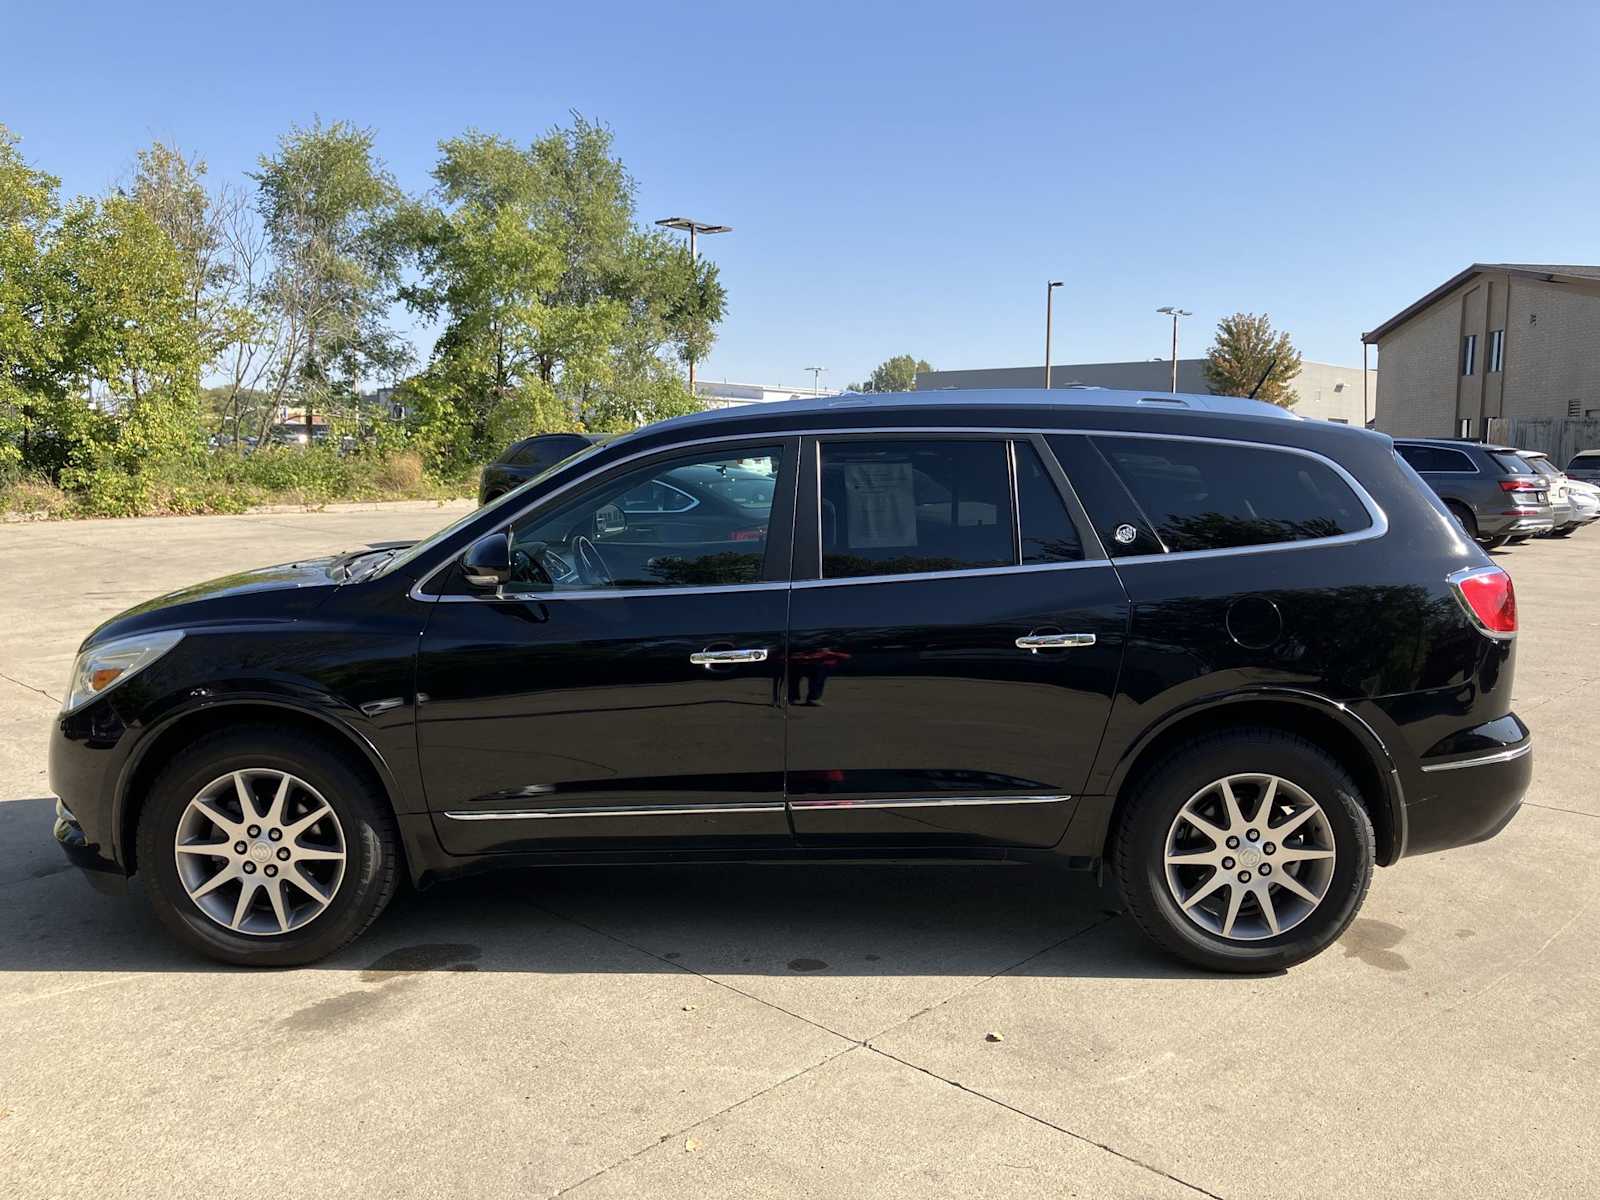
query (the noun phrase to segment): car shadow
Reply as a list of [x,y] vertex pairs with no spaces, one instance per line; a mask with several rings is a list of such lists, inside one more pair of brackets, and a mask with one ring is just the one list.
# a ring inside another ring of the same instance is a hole
[[[423,971],[577,973],[692,972],[720,976],[989,976],[1002,972],[1036,976],[1168,978],[1204,976],[1154,949],[1118,911],[1114,895],[1090,875],[1037,866],[830,864],[520,868],[443,883],[419,893],[404,886],[386,912],[357,942],[307,969],[357,971],[370,978]],[[237,970],[204,959],[178,943],[157,920],[136,877],[124,897],[98,894],[62,858],[48,837],[52,799],[0,803],[0,897],[15,916],[0,927],[0,972],[213,972]]]

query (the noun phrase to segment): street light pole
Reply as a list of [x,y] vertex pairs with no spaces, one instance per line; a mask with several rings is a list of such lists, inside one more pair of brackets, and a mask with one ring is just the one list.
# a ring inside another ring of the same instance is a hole
[[1047,281],[1047,304],[1044,375],[1044,386],[1047,391],[1051,386],[1051,373],[1053,314],[1053,291],[1062,285],[1062,281]]
[[1172,320],[1172,351],[1170,386],[1170,390],[1174,395],[1177,391],[1178,349],[1178,318],[1193,315],[1190,311],[1173,306],[1165,306],[1156,310],[1158,313],[1170,315]]
[[[688,244],[691,263],[691,287],[696,283],[697,247],[697,233],[711,234],[731,232],[731,226],[706,223],[683,217],[670,217],[654,222],[659,226],[686,231],[689,235]],[[689,394],[693,397],[695,386],[695,360],[692,351],[688,357],[688,384]]]

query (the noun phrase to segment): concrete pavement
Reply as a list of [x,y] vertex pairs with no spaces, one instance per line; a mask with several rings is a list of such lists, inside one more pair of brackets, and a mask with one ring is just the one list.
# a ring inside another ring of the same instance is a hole
[[1515,703],[1539,739],[1531,804],[1497,840],[1379,871],[1364,913],[1338,947],[1283,976],[1247,980],[1198,975],[1152,951],[1090,881],[1022,869],[752,868],[555,871],[488,877],[403,896],[353,948],[312,969],[241,973],[194,959],[162,933],[138,892],[121,901],[93,894],[51,847],[43,747],[77,641],[99,620],[155,593],[242,567],[429,531],[462,509],[414,504],[377,511],[0,526],[0,1196],[290,1195],[659,1196],[1592,1196],[1600,1148],[1600,810],[1591,715],[1600,687],[1600,531],[1512,548],[1496,557],[1515,575],[1523,614]]

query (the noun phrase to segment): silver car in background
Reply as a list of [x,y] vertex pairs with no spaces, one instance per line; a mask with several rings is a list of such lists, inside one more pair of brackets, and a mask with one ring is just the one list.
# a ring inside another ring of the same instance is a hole
[[1567,465],[1566,473],[1570,479],[1593,484],[1600,484],[1600,449],[1578,451]]

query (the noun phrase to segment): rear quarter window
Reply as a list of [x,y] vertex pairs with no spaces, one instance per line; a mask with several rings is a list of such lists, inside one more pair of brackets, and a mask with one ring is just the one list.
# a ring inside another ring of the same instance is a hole
[[1496,465],[1499,469],[1509,474],[1532,474],[1536,473],[1533,467],[1525,460],[1515,454],[1507,452],[1491,452],[1487,455]]
[[1093,442],[1147,516],[1168,552],[1220,550],[1331,537],[1363,531],[1372,525],[1371,515],[1339,473],[1319,458],[1278,448],[1199,440],[1189,441],[1162,438],[1096,437]]

